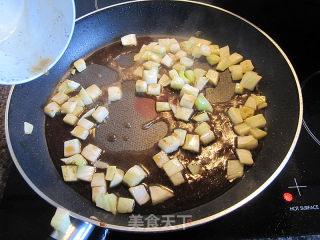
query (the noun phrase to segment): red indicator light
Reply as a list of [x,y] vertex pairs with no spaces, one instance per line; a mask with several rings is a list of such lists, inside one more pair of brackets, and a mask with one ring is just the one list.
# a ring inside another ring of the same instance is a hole
[[284,200],[288,202],[291,202],[293,199],[293,195],[290,193],[284,193],[283,196]]

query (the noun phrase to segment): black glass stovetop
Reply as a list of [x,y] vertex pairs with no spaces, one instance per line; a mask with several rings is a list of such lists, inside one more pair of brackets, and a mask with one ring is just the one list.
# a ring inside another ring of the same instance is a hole
[[[111,231],[109,235],[110,239],[190,239],[245,239],[290,237],[301,239],[320,239],[320,146],[317,142],[320,131],[320,106],[319,93],[320,74],[316,71],[320,70],[319,46],[320,38],[316,32],[320,29],[320,23],[318,16],[320,9],[320,4],[316,1],[306,1],[288,5],[284,2],[266,1],[206,1],[236,13],[254,23],[266,32],[280,45],[291,61],[304,88],[305,116],[307,128],[303,126],[297,145],[289,162],[276,180],[264,191],[246,205],[227,215],[210,223],[194,228],[176,232],[156,234],[131,234]],[[50,221],[55,211],[53,207],[43,200],[27,185],[13,165],[10,172],[7,184],[0,207],[0,239],[47,239],[51,233]],[[76,0],[77,16],[80,16],[95,9],[96,5],[101,7],[120,1],[112,1]],[[96,228],[89,239],[98,239],[103,229]]]

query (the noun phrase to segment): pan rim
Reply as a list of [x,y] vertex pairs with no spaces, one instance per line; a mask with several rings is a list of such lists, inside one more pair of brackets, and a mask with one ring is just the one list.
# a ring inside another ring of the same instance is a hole
[[[173,0],[177,2],[184,2],[201,5],[208,7],[217,9],[233,16],[245,22],[257,30],[267,38],[277,49],[281,54],[289,66],[295,80],[299,99],[299,114],[298,123],[294,138],[288,151],[282,162],[269,178],[259,187],[249,195],[234,205],[222,211],[204,218],[188,223],[163,227],[154,227],[150,228],[146,227],[134,227],[122,226],[104,223],[100,224],[101,222],[83,216],[71,211],[67,210],[72,217],[94,224],[101,227],[105,224],[105,227],[114,230],[134,232],[165,232],[185,229],[201,225],[203,224],[219,218],[239,208],[247,203],[257,196],[272,183],[275,178],[279,175],[289,160],[297,143],[301,131],[303,115],[303,103],[301,87],[296,73],[289,59],[280,47],[271,37],[258,27],[249,21],[234,13],[217,6],[190,0]],[[8,122],[9,108],[11,99],[15,86],[14,84],[10,90],[7,101],[5,115],[5,134],[8,148],[13,161],[15,164],[19,172],[31,188],[41,197],[53,206],[55,207],[64,208],[46,195],[30,180],[21,167],[15,154],[11,143]],[[139,2],[150,2],[153,0],[134,0],[132,1],[124,2],[108,6],[94,11],[80,17],[75,20],[75,23],[98,12],[114,7],[127,4]]]

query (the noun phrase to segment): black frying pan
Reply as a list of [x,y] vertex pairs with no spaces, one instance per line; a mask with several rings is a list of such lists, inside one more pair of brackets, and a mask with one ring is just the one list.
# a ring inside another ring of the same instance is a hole
[[[62,58],[50,72],[49,76],[44,76],[30,83],[13,87],[9,97],[6,115],[6,131],[7,141],[13,160],[22,175],[28,183],[40,196],[53,205],[68,209],[74,217],[96,224],[100,224],[89,217],[94,216],[106,223],[106,227],[111,229],[137,231],[163,231],[198,225],[215,219],[236,209],[249,201],[263,191],[277,176],[288,161],[296,143],[300,130],[302,119],[302,100],[300,88],[297,77],[291,64],[279,46],[262,31],[247,21],[229,12],[209,5],[192,2],[176,1],[140,1],[116,5],[101,10],[77,20],[73,36],[69,46]],[[222,46],[228,44],[232,51],[237,51],[253,61],[257,70],[263,77],[259,87],[268,100],[268,108],[265,115],[268,123],[268,135],[264,141],[264,145],[255,161],[255,166],[246,172],[242,180],[222,195],[198,207],[176,213],[175,215],[191,216],[192,222],[186,225],[182,224],[185,219],[176,217],[176,225],[170,227],[142,228],[128,228],[128,215],[122,214],[115,216],[95,207],[93,203],[78,194],[64,183],[52,162],[47,147],[44,129],[45,117],[43,113],[43,107],[59,80],[69,68],[73,61],[129,33],[140,35],[156,34],[190,36],[197,31],[203,31],[202,37],[218,43]],[[34,131],[32,135],[23,135],[23,121],[28,121],[34,125]]]

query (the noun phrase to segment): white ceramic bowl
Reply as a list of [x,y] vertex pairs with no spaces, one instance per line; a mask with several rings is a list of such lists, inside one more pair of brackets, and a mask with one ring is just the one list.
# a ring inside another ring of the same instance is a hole
[[68,45],[73,32],[75,21],[75,6],[73,0],[0,0],[0,7],[1,11],[0,18],[0,84],[13,84],[24,83],[34,79],[40,76],[46,72],[60,59]]

